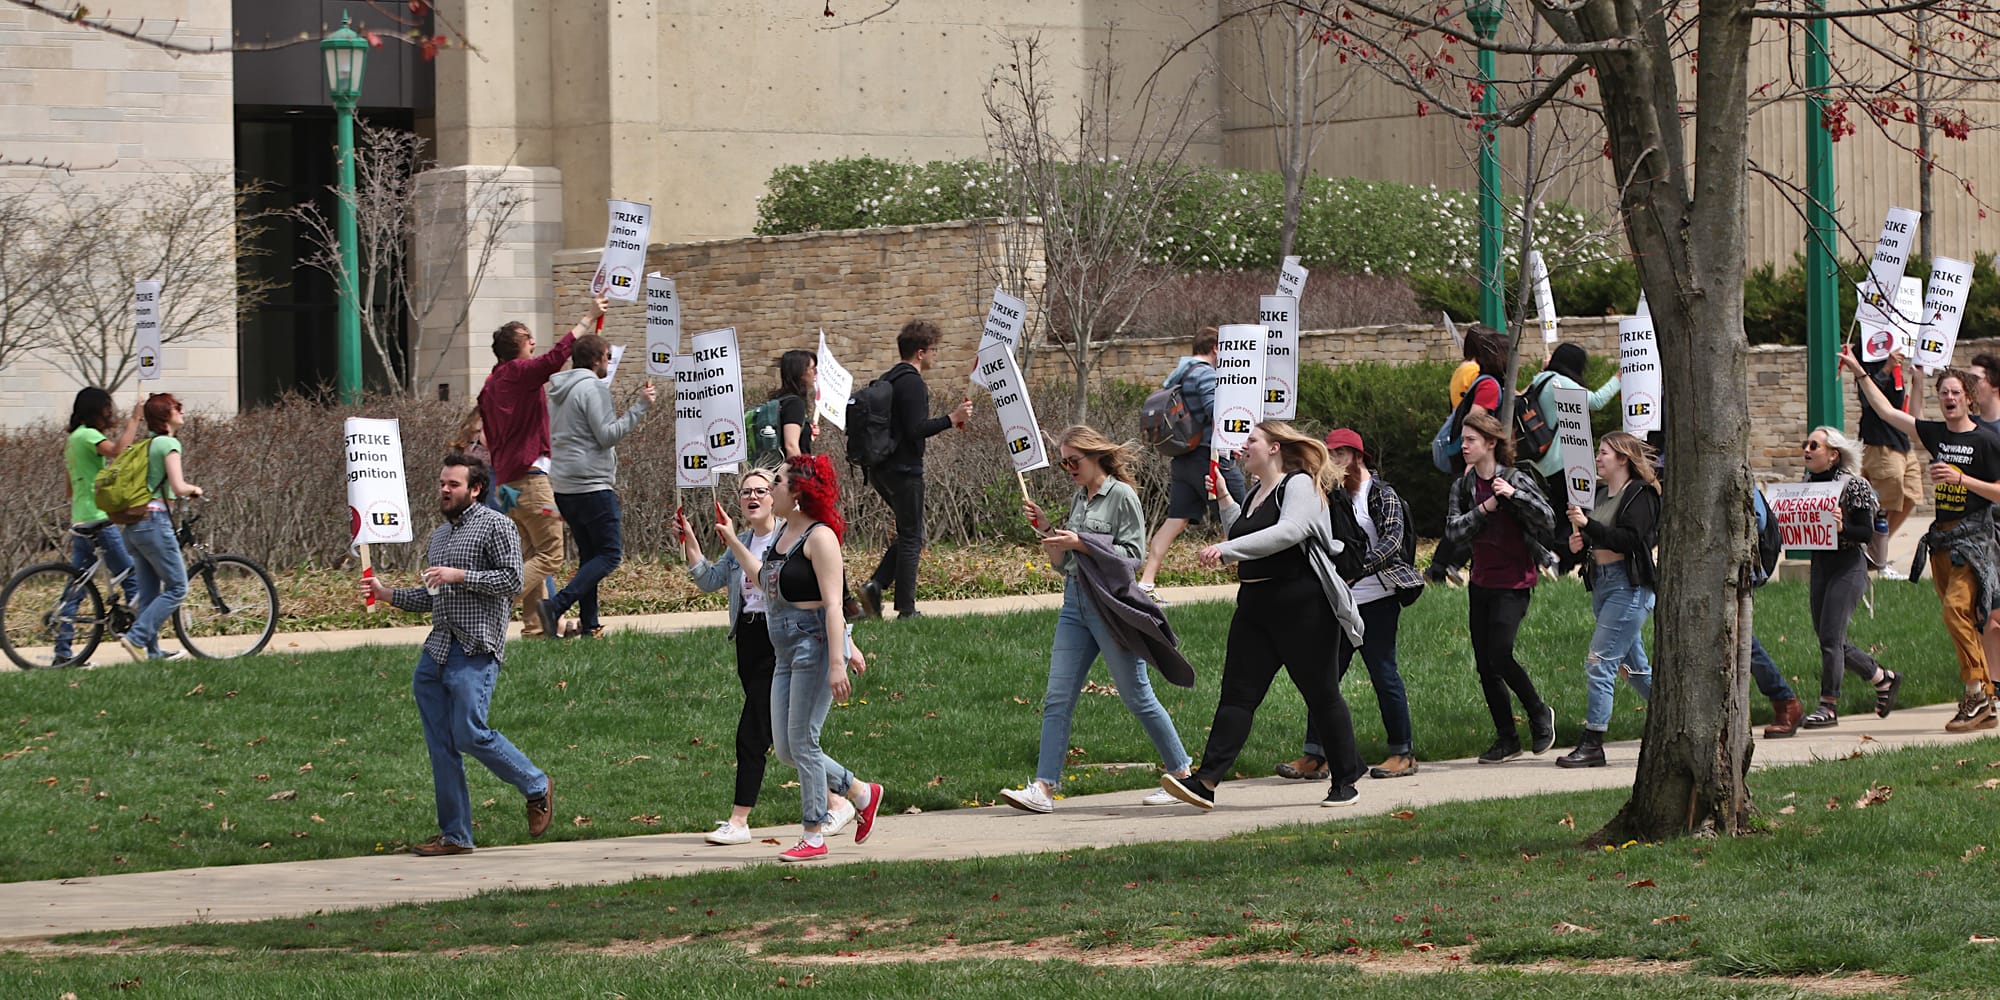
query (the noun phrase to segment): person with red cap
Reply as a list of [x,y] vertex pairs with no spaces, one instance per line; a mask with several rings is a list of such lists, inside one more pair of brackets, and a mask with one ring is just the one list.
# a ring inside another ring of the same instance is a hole
[[[1399,494],[1372,470],[1374,460],[1357,431],[1343,427],[1330,432],[1324,440],[1339,475],[1328,502],[1336,537],[1360,550],[1357,558],[1340,560],[1349,568],[1343,574],[1364,624],[1363,638],[1358,647],[1341,635],[1334,658],[1337,680],[1344,677],[1357,651],[1368,669],[1385,730],[1387,755],[1382,763],[1370,769],[1371,778],[1384,779],[1414,775],[1418,769],[1407,697],[1396,659],[1399,612],[1422,594],[1423,579],[1413,564],[1414,536],[1408,528],[1409,508]],[[1325,779],[1328,765],[1319,735],[1308,721],[1301,758],[1278,766],[1280,776],[1298,779]]]

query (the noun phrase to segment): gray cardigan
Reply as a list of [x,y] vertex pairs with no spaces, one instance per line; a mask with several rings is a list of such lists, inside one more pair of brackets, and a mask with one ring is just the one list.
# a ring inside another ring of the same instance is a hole
[[[1291,481],[1304,473],[1290,473],[1265,502],[1281,503],[1278,522],[1269,527],[1220,544],[1225,563],[1270,555],[1295,545],[1303,545],[1328,603],[1349,640],[1358,647],[1363,637],[1363,623],[1349,590],[1334,565],[1333,557],[1344,550],[1344,544],[1333,537],[1325,496],[1309,476],[1301,483]],[[1243,512],[1242,506],[1232,502],[1219,506],[1222,530],[1225,534]]]

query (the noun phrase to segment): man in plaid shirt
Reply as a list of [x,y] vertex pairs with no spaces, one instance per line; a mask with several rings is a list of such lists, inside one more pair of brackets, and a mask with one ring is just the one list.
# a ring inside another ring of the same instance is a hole
[[480,503],[488,472],[481,460],[454,452],[443,460],[439,483],[440,509],[446,520],[431,535],[422,587],[393,589],[373,577],[362,580],[363,600],[385,600],[402,611],[431,611],[433,626],[416,666],[412,685],[432,766],[439,835],[410,849],[423,858],[472,852],[471,803],[462,754],[469,754],[525,796],[529,837],[541,837],[553,816],[551,780],[503,735],[488,726],[485,717],[504,652],[513,599],[522,586],[522,560],[519,537],[511,520]]

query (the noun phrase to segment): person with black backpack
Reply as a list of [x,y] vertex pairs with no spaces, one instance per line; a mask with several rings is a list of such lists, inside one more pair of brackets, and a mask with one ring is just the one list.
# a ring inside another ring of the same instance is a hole
[[[1505,377],[1509,339],[1505,334],[1480,324],[1473,324],[1464,331],[1465,353],[1468,362],[1477,364],[1478,370],[1468,388],[1452,400],[1453,408],[1432,440],[1432,460],[1439,471],[1455,476],[1463,473],[1469,463],[1462,453],[1463,426],[1466,420],[1474,414],[1498,415],[1501,402],[1501,380]],[[1467,564],[1470,555],[1446,533],[1433,552],[1433,557],[1423,576],[1431,582],[1458,581],[1458,570]]]
[[[1325,441],[1339,477],[1327,503],[1333,537],[1344,546],[1334,563],[1348,586],[1363,623],[1363,640],[1358,646],[1340,635],[1334,658],[1337,684],[1345,675],[1358,651],[1367,669],[1385,729],[1386,759],[1368,772],[1375,779],[1399,778],[1417,773],[1412,726],[1405,689],[1396,660],[1400,611],[1420,597],[1424,584],[1413,564],[1415,539],[1408,527],[1408,506],[1395,490],[1371,469],[1374,460],[1357,432],[1343,426],[1328,434]],[[1309,719],[1301,758],[1278,766],[1278,775],[1296,779],[1326,779],[1329,775],[1323,744]]]
[[1217,497],[1210,487],[1211,464],[1232,501],[1241,504],[1246,493],[1244,480],[1232,455],[1213,452],[1210,446],[1214,421],[1214,393],[1219,331],[1214,327],[1204,327],[1194,336],[1191,355],[1183,357],[1162,385],[1168,390],[1179,386],[1186,410],[1194,418],[1193,448],[1167,455],[1170,460],[1169,498],[1166,518],[1148,541],[1146,557],[1138,579],[1140,589],[1152,595],[1157,574],[1172,543],[1190,524],[1198,524],[1216,507]]
[[[1523,402],[1532,401],[1535,410],[1551,429],[1555,426],[1555,390],[1559,388],[1581,389],[1589,357],[1584,349],[1572,343],[1562,343],[1555,347],[1543,369],[1522,392]],[[1553,505],[1566,506],[1571,503],[1581,505],[1592,498],[1569,498],[1565,486],[1560,493],[1557,489],[1563,482],[1564,457],[1559,443],[1548,446],[1538,453],[1522,454],[1522,458],[1531,462],[1545,483],[1552,484],[1549,497]],[[1614,374],[1596,389],[1587,391],[1587,408],[1594,413],[1619,397],[1622,387],[1618,375]],[[1521,420],[1517,406],[1517,423]]]
[[[868,481],[894,514],[895,534],[870,579],[861,584],[858,597],[870,617],[880,617],[884,592],[892,589],[899,620],[920,617],[916,604],[918,563],[924,544],[924,456],[926,439],[953,427],[963,427],[972,413],[969,396],[945,416],[931,417],[929,390],[921,374],[933,367],[941,332],[933,322],[914,319],[903,326],[897,338],[900,361],[876,380],[892,387],[887,429],[892,447],[881,461],[863,465]],[[850,416],[850,434],[857,430]]]

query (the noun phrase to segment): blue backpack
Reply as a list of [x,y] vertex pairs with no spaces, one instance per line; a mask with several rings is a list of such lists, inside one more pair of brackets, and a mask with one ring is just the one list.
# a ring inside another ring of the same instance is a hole
[[1442,473],[1451,474],[1455,472],[1454,461],[1458,459],[1462,451],[1462,431],[1463,423],[1481,383],[1491,381],[1498,387],[1498,380],[1492,376],[1481,374],[1466,392],[1452,412],[1434,435],[1431,445],[1431,453],[1434,466]]

